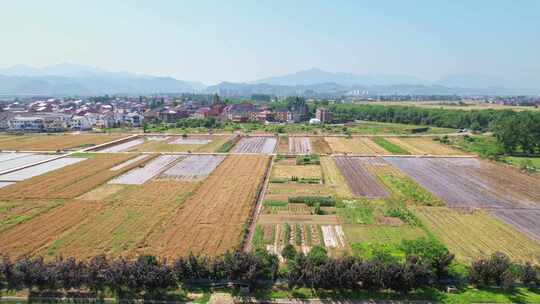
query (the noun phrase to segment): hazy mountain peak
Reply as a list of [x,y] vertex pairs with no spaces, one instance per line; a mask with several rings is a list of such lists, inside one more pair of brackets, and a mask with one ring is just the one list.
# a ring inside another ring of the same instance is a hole
[[314,67],[309,69],[303,70],[293,73],[280,76],[266,78],[255,81],[252,83],[264,83],[276,85],[311,85],[323,83],[335,83],[341,85],[385,85],[408,84],[427,84],[428,82],[413,76],[405,75],[394,75],[372,74],[367,74],[361,75],[349,73],[331,72],[325,71],[319,68]]

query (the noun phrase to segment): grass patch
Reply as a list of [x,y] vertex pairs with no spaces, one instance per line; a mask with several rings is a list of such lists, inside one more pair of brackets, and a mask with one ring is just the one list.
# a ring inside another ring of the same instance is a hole
[[252,246],[253,244],[253,250],[265,248],[264,243],[264,235],[263,228],[261,225],[257,225],[254,232],[253,237]]
[[225,153],[229,152],[240,139],[240,137],[238,136],[236,136],[227,141],[221,146],[217,149],[216,148],[216,152],[221,153]]
[[74,153],[69,155],[68,157],[81,158],[91,158],[95,157],[100,154],[98,153],[84,152],[80,152],[78,153]]
[[394,154],[398,154],[409,155],[410,153],[406,150],[397,145],[386,140],[385,138],[381,137],[374,137],[372,140],[377,144],[389,152]]
[[383,183],[393,190],[393,192],[402,196],[412,203],[416,205],[435,206],[442,206],[444,205],[441,201],[414,182],[407,178],[394,175],[390,174],[380,176]]
[[336,209],[338,215],[342,218],[345,223],[350,224],[363,224],[365,225],[374,223],[374,208],[369,202],[343,201],[344,206]]

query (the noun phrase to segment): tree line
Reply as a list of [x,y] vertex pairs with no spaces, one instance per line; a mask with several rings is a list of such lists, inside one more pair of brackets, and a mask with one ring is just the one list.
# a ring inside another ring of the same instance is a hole
[[[274,283],[277,279],[284,281],[291,287],[306,287],[339,290],[364,290],[369,291],[388,290],[404,293],[423,287],[435,287],[449,277],[448,269],[454,257],[446,249],[427,250],[419,244],[412,244],[404,262],[377,257],[367,260],[351,256],[332,258],[328,257],[324,248],[315,246],[307,255],[297,252],[288,245],[282,254],[287,258],[287,264],[284,270],[279,271],[278,257],[259,249],[253,253],[231,252],[216,258],[192,255],[172,261],[160,260],[152,256],[142,256],[134,260],[122,259],[109,259],[104,256],[99,256],[83,261],[72,258],[47,261],[40,257],[22,257],[15,260],[4,257],[0,263],[0,290],[16,290],[28,289],[35,292],[53,291],[88,290],[98,296],[108,289],[121,299],[126,296],[141,295],[159,298],[187,284],[218,282],[231,282],[242,283],[255,288],[262,284]],[[490,257],[477,260],[470,265],[467,281],[478,286],[499,286],[510,288],[517,282],[533,286],[540,286],[540,270],[539,266],[513,264],[507,256],[497,253]]]
[[469,129],[475,131],[493,131],[498,143],[506,153],[522,152],[527,154],[540,153],[540,112],[530,111],[495,110],[491,109],[479,110],[460,110],[436,108],[425,108],[410,106],[361,105],[354,104],[334,104],[329,106],[334,122],[343,123],[355,120],[362,120],[433,126],[460,129]]

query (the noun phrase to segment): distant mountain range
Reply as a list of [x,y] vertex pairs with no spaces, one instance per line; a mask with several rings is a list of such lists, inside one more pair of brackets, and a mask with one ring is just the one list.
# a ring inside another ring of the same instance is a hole
[[124,94],[183,93],[201,92],[240,96],[248,96],[252,94],[294,95],[327,95],[346,94],[353,91],[366,91],[372,94],[492,94],[540,94],[540,89],[529,89],[519,88],[505,80],[487,76],[467,74],[447,76],[437,81],[428,81],[412,76],[406,75],[334,73],[315,68],[281,76],[265,78],[246,83],[223,82],[217,85],[207,86],[200,82],[184,81],[169,77],[162,77],[134,74],[127,72],[112,72],[97,68],[65,63],[41,68],[36,68],[24,65],[18,65],[0,70],[0,95],[79,95]]
[[205,85],[201,83],[177,80],[171,77],[161,77],[133,74],[126,72],[110,72],[96,68],[72,64],[60,64],[42,68],[35,68],[23,65],[18,65],[5,69],[0,69],[0,94],[37,95],[88,95],[111,94],[133,94],[156,93],[194,92],[204,90]]
[[427,82],[414,76],[402,75],[382,75],[370,74],[360,75],[348,73],[334,73],[321,70],[322,69],[313,68],[281,76],[261,79],[253,82],[253,83],[258,84],[262,83],[274,85],[284,85],[288,86],[307,85],[311,85],[323,83],[334,83],[345,86],[356,86],[361,85],[365,86],[378,85],[388,85],[405,84],[414,85],[427,84]]

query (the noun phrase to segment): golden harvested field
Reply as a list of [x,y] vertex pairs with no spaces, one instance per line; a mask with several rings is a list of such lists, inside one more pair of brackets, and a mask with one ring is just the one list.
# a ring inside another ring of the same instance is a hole
[[311,145],[313,150],[315,154],[331,154],[332,150],[327,142],[324,137],[310,137]]
[[378,145],[369,138],[365,137],[355,137],[351,138],[337,137],[325,137],[325,139],[328,143],[332,149],[333,153],[346,154],[374,155],[385,155],[390,153]]
[[470,212],[460,211],[444,207],[417,207],[413,209],[418,216],[436,236],[440,240],[447,245],[450,251],[455,254],[458,260],[469,262],[480,256],[487,256],[498,251],[506,254],[515,261],[524,261],[537,262],[540,255],[540,245],[527,237],[510,226],[498,220],[481,210],[477,210]]
[[116,171],[108,170],[112,167],[136,156],[136,154],[100,154],[81,162],[41,175],[22,181],[6,187],[0,188],[0,198],[5,199],[19,199],[36,198],[40,199],[55,198],[74,198],[104,183],[112,178],[130,170],[153,158],[153,155]]
[[283,165],[279,163],[275,163],[272,169],[271,178],[274,179],[285,179],[289,180],[293,177],[311,179],[322,179],[322,174],[321,169],[319,165]]
[[12,138],[0,141],[0,150],[42,151],[53,151],[71,149],[102,144],[126,137],[126,135],[110,134],[77,134],[75,135],[63,134],[57,135],[39,135],[17,136],[9,136]]
[[[128,186],[103,202],[98,203],[103,206],[99,211],[89,214],[85,220],[68,232],[58,236],[53,242],[39,250],[38,254],[54,256],[59,255],[87,258],[101,254],[114,257],[119,256],[135,257],[140,253],[144,253],[148,241],[147,237],[153,233],[157,235],[165,229],[165,223],[169,223],[174,214],[180,209],[186,198],[192,194],[199,184],[195,182],[171,181],[154,181],[138,186]],[[87,202],[88,205],[94,202]]]
[[333,193],[329,188],[322,184],[310,184],[288,183],[270,183],[266,192],[265,199],[270,200],[286,200],[290,197],[295,196],[331,196]]
[[277,153],[280,154],[288,154],[289,152],[289,137],[287,136],[279,136],[278,138]]
[[228,250],[236,249],[241,245],[243,234],[243,228],[251,214],[255,205],[255,200],[260,190],[269,164],[268,156],[252,155],[229,155],[210,175],[176,213],[172,215],[172,219],[164,224],[164,229],[158,233],[152,234],[148,237],[148,251],[159,256],[171,257],[185,255],[191,252],[196,254],[202,253],[212,256],[221,254]]
[[345,179],[338,169],[334,160],[330,157],[325,156],[320,158],[320,162],[323,173],[325,186],[328,187],[333,194],[338,197],[351,197],[353,196],[349,188]]
[[101,203],[91,203],[80,201],[69,201],[43,214],[0,233],[0,252],[12,257],[35,254],[38,250],[49,247],[53,241],[61,235],[74,229],[84,221],[88,216],[97,212],[103,207]]
[[106,199],[106,198],[115,194],[123,189],[127,187],[127,185],[117,184],[104,184],[102,185],[89,191],[78,197],[78,199],[92,201],[100,201]]
[[398,137],[385,137],[386,140],[406,150],[412,154],[416,155],[425,154],[425,152],[415,145],[413,145],[405,141]]
[[465,153],[459,150],[451,148],[450,146],[445,145],[433,140],[433,138],[429,137],[402,137],[398,138],[394,137],[387,137],[386,139],[391,142],[399,146],[408,151],[412,154],[419,154],[442,155],[464,155]]
[[226,142],[232,137],[230,136],[190,136],[186,139],[195,139],[210,140],[210,142],[205,144],[179,144],[171,143],[175,140],[179,139],[181,137],[173,137],[166,140],[158,141],[146,140],[145,142],[128,150],[131,152],[185,152],[189,151],[194,152],[207,152],[209,153],[214,152],[222,146]]
[[17,200],[5,201],[0,202],[0,232],[29,220],[61,204],[61,201],[43,200],[33,200],[29,201]]

